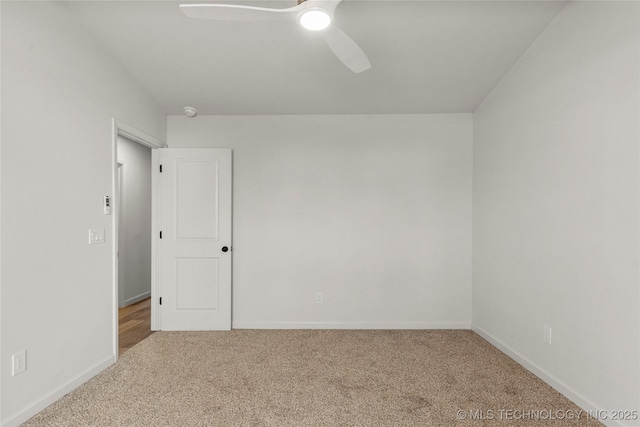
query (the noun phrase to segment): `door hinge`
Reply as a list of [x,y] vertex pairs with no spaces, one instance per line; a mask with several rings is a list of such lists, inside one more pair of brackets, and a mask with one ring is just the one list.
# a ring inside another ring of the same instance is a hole
[[159,233],[159,238],[162,239],[163,237],[163,233],[161,230]]
[[162,173],[163,171],[163,166],[161,163],[159,166],[159,172]]
[[160,297],[159,300],[159,304],[162,305],[162,297]]

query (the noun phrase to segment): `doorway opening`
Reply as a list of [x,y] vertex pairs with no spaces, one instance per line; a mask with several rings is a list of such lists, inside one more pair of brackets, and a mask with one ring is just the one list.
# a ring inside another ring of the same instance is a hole
[[117,140],[118,164],[118,188],[116,197],[119,202],[116,210],[118,229],[118,263],[119,353],[121,354],[151,334],[150,296],[151,292],[151,219],[152,215],[151,188],[151,149],[119,134]]
[[165,145],[145,133],[114,119],[113,146],[113,231],[113,275],[114,329],[113,350],[116,357],[151,334],[153,327],[152,316],[155,312],[151,299],[155,277],[153,273],[155,252],[153,234],[155,224],[153,210],[155,182],[152,171],[154,152]]

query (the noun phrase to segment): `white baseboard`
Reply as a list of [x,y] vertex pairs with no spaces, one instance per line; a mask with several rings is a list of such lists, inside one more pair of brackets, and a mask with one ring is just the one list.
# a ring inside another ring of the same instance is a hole
[[125,306],[131,305],[132,304],[150,297],[151,295],[151,290],[131,298],[125,300]]
[[32,417],[79,386],[87,381],[116,362],[115,355],[112,355],[91,367],[74,379],[55,390],[41,399],[22,409],[19,413],[2,423],[2,427],[16,427],[25,422]]
[[[583,410],[594,414],[601,413],[606,414],[605,410],[601,407],[591,402],[572,389],[572,388],[562,382],[528,359],[520,353],[514,350],[485,330],[477,326],[472,324],[471,329],[494,346],[518,363],[563,395],[572,401]],[[631,427],[631,425],[608,419],[599,421],[609,427]]]
[[427,329],[470,329],[470,323],[460,322],[361,322],[290,322],[284,321],[280,322],[260,321],[232,321],[232,329],[356,329],[361,330],[378,329],[391,330],[410,329],[414,330]]

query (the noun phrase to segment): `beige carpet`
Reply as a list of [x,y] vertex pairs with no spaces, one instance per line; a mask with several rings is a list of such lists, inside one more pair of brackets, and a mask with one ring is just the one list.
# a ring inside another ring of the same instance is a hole
[[580,419],[565,419],[578,416],[580,409],[471,331],[236,330],[231,332],[157,332],[124,354],[116,364],[28,421],[28,426],[444,426],[483,426],[502,425],[535,426],[560,425],[591,426],[602,425],[583,414]]

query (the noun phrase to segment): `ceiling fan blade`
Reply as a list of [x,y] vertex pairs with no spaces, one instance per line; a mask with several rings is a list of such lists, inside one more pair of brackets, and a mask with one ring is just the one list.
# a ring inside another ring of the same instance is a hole
[[226,21],[253,21],[279,19],[291,19],[298,12],[302,9],[299,5],[294,7],[281,9],[266,8],[240,5],[220,4],[205,4],[200,3],[196,4],[182,4],[179,6],[181,10],[186,16],[191,18],[215,20]]
[[323,33],[325,41],[336,56],[350,69],[355,73],[359,73],[371,68],[371,64],[365,53],[362,50],[351,38],[338,28],[336,26],[332,25]]
[[332,16],[336,8],[341,2],[343,0],[307,0],[302,3],[306,8],[317,8],[322,9],[326,11]]

